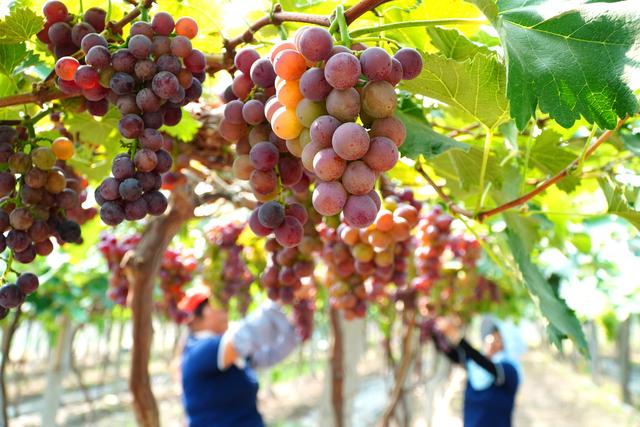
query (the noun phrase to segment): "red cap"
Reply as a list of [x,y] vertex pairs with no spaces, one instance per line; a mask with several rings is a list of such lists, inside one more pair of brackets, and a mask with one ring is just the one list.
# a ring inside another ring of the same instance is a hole
[[197,287],[193,287],[188,290],[183,298],[179,301],[178,306],[179,309],[190,314],[192,314],[199,305],[210,297],[211,293],[210,288],[202,286]]

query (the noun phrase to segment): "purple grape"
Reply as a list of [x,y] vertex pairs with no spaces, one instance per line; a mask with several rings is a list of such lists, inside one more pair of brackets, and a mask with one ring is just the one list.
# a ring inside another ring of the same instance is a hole
[[107,202],[102,205],[99,213],[100,217],[105,224],[113,226],[117,225],[123,222],[125,218],[125,213],[123,208],[121,204],[116,202]]
[[138,199],[142,196],[142,188],[140,184],[137,179],[133,178],[127,178],[120,183],[119,188],[119,193],[122,199],[126,201],[134,201]]
[[122,136],[129,139],[133,139],[138,137],[142,132],[144,128],[144,124],[143,119],[139,116],[135,114],[127,114],[121,118],[118,124],[118,129]]
[[166,211],[168,204],[168,202],[165,196],[159,191],[152,191],[144,194],[143,198],[147,203],[148,209],[148,213],[152,215],[160,215]]
[[152,48],[152,42],[146,35],[138,34],[131,37],[128,42],[128,48],[132,55],[138,59],[146,59],[150,55]]
[[250,69],[249,76],[250,74],[251,79],[256,85],[260,87],[265,88],[273,87],[275,83],[276,74],[270,60],[267,58],[262,58],[254,62]]
[[178,90],[179,84],[178,80],[175,75],[166,71],[162,71],[155,75],[152,81],[152,86],[153,92],[161,98],[167,99],[173,96]]

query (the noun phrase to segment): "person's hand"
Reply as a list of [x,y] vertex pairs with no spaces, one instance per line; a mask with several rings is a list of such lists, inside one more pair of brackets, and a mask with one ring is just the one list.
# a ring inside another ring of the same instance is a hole
[[461,326],[461,322],[459,318],[455,317],[440,317],[436,319],[435,327],[439,331],[445,336],[450,343],[457,345],[461,341],[462,337]]

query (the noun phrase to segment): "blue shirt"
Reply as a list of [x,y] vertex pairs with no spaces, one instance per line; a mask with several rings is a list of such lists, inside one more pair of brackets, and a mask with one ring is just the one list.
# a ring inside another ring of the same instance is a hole
[[257,409],[257,402],[258,382],[254,371],[248,367],[240,369],[234,365],[223,371],[219,370],[217,362],[221,336],[215,336],[204,338],[197,338],[190,336],[186,344],[183,355],[182,370],[183,400],[187,415],[189,427],[264,427],[263,421]]
[[475,390],[468,381],[465,392],[464,407],[464,427],[511,427],[512,423],[511,419],[514,406],[515,397],[519,382],[518,374],[516,368],[511,364],[507,362],[495,363],[498,370],[501,366],[504,373],[504,380],[500,385],[494,384],[484,390]]

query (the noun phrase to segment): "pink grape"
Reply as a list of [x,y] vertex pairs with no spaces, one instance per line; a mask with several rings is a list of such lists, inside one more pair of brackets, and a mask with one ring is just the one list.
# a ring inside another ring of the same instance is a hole
[[345,222],[352,227],[361,228],[367,227],[373,223],[376,217],[378,211],[374,202],[368,195],[352,195],[348,197],[344,207],[343,213]]
[[369,149],[370,141],[367,131],[361,126],[355,123],[344,123],[337,128],[332,137],[332,146],[335,152],[341,157],[346,160],[356,160],[361,158],[366,154]]
[[347,194],[341,183],[336,181],[330,182],[321,182],[317,183],[312,196],[312,202],[314,207],[317,212],[324,216],[332,216],[341,212],[347,200]]

